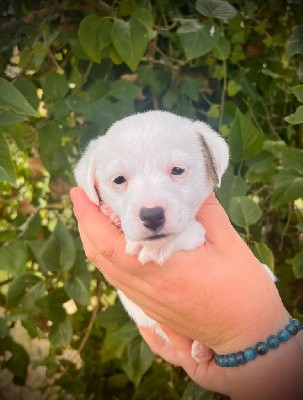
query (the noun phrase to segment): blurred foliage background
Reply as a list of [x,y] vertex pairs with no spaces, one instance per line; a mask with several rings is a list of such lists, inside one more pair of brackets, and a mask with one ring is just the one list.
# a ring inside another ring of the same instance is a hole
[[74,185],[73,168],[87,142],[105,131],[114,121],[137,111],[164,109],[195,119],[205,120],[225,136],[231,148],[231,163],[217,194],[234,225],[259,259],[269,265],[279,278],[278,288],[288,310],[303,322],[303,154],[302,149],[303,127],[303,5],[301,0],[242,0],[238,1],[208,0],[119,0],[111,1],[41,0],[0,0],[0,348],[0,399],[168,399],[179,400],[220,398],[218,396],[192,384],[180,369],[174,368],[152,354],[117,301],[115,292],[86,259],[79,238],[69,198],[69,189]]

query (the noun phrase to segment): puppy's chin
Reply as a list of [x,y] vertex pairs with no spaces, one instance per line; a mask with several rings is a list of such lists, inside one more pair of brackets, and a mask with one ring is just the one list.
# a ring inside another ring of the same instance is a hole
[[146,242],[154,241],[163,240],[167,239],[172,235],[166,234],[156,234],[149,236],[144,238],[144,239],[141,240],[144,241],[148,241]]

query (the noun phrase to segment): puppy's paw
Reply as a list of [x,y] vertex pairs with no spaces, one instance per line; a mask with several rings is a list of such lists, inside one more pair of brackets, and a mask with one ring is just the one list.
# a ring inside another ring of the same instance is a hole
[[196,248],[205,243],[205,236],[206,232],[205,229],[200,223],[195,220],[193,220],[185,231],[181,233],[176,241],[175,245],[176,249],[183,250],[191,250]]
[[139,252],[138,257],[138,261],[142,264],[144,264],[150,261],[154,261],[154,257],[153,252],[152,250],[145,248],[147,247],[142,247],[142,248]]
[[139,254],[141,249],[142,249],[142,246],[136,242],[132,241],[126,239],[126,253],[131,255],[135,255]]
[[215,354],[213,350],[208,347],[197,341],[194,341],[192,344],[191,353],[192,357],[199,363],[206,362],[212,359],[214,355]]
[[143,246],[138,256],[138,260],[143,264],[144,264],[150,261],[153,261],[160,265],[163,265],[166,260],[170,257],[175,250],[175,248],[174,244],[170,244],[160,248],[155,248],[157,247],[150,248],[147,246]]

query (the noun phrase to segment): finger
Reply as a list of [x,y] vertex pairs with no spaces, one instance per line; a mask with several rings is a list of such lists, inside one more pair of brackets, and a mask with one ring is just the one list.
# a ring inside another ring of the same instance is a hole
[[194,360],[191,354],[192,340],[169,328],[161,325],[162,328],[168,337],[173,346],[180,361],[180,365],[194,381],[207,388],[211,390],[220,391],[224,393],[226,390],[227,385],[225,372],[223,368],[218,367],[215,363],[213,359],[204,362],[198,363]]
[[160,337],[149,328],[145,327],[139,327],[139,330],[142,336],[150,348],[153,352],[161,357],[168,362],[176,366],[180,365],[180,362],[173,346],[168,343],[163,341]]
[[108,218],[99,211],[98,207],[91,202],[81,188],[76,187],[71,190],[70,194],[74,207],[74,213],[78,222],[81,226],[82,231],[94,247],[98,253],[109,259],[115,260],[118,254],[119,263],[122,267],[125,265],[135,267],[139,267],[140,265],[136,258],[136,257],[125,254],[125,239],[123,234],[120,229],[115,226]]

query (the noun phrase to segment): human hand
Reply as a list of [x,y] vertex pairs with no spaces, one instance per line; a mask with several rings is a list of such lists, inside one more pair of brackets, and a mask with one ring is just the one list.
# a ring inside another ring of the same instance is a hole
[[219,353],[233,351],[236,343],[238,348],[247,341],[253,342],[256,325],[260,326],[256,334],[262,334],[261,330],[267,333],[270,326],[272,332],[272,315],[281,315],[276,319],[279,329],[287,320],[288,315],[285,311],[275,286],[261,264],[254,256],[231,225],[225,212],[213,194],[210,196],[202,207],[197,218],[206,228],[206,244],[190,252],[181,251],[173,255],[162,268],[152,262],[142,266],[135,257],[125,254],[125,240],[121,231],[108,220],[88,199],[82,189],[74,188],[71,193],[74,204],[74,211],[78,221],[79,229],[87,257],[99,268],[109,282],[124,292],[129,299],[135,302],[153,319],[191,338],[199,341],[210,347]]

